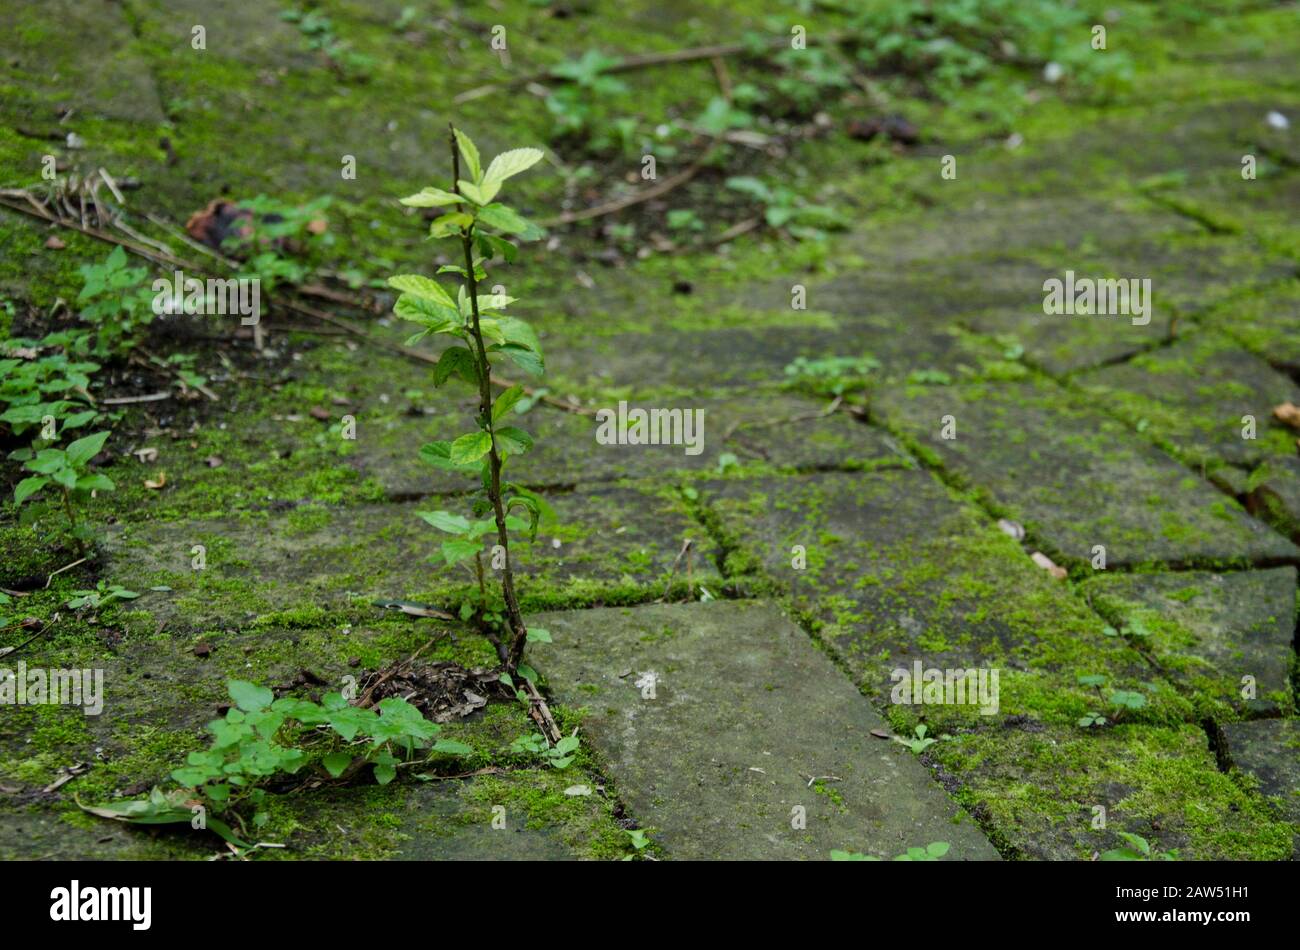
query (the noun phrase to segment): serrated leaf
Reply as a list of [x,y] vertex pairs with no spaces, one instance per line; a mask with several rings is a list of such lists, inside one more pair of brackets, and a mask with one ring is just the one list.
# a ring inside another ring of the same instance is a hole
[[518,299],[504,294],[476,295],[476,303],[480,312],[492,310],[501,310]]
[[529,450],[533,445],[533,440],[529,433],[519,427],[508,426],[495,430],[497,445],[500,452],[510,455],[519,455]]
[[450,446],[450,459],[454,464],[462,465],[474,462],[488,454],[492,446],[491,436],[487,432],[478,431],[458,437]]
[[516,317],[500,316],[495,318],[501,330],[505,343],[525,347],[540,356],[542,352],[541,345],[534,329],[525,321]]
[[467,382],[473,383],[477,381],[476,366],[476,361],[473,354],[468,348],[461,346],[455,346],[444,351],[434,369],[434,381],[435,387],[441,386],[451,375],[455,374]]
[[499,352],[506,354],[510,359],[532,376],[539,377],[544,374],[544,366],[541,356],[533,351],[524,347],[515,345],[503,345],[497,348]]
[[529,241],[538,239],[545,234],[544,230],[504,204],[495,203],[486,205],[478,210],[478,219],[480,223],[504,233],[518,235],[522,240]]
[[453,129],[454,134],[461,155],[471,178],[476,182],[482,179],[481,163],[478,149],[468,135],[457,129]]
[[483,180],[485,185],[494,182],[498,184],[509,178],[530,168],[544,157],[544,152],[535,148],[518,148],[501,153],[492,160],[484,174]]
[[460,328],[460,315],[448,297],[448,303],[444,304],[425,297],[405,292],[394,305],[393,312],[403,319],[425,326],[430,333],[438,333]]
[[422,275],[409,274],[392,276],[387,281],[389,286],[400,291],[440,304],[455,311],[457,305],[444,288],[435,281]]
[[492,411],[492,416],[494,423],[498,421],[503,417],[526,395],[523,386],[515,385],[502,392],[495,400]]
[[458,203],[464,200],[460,195],[434,187],[426,187],[416,194],[400,199],[401,204],[412,207],[438,207]]

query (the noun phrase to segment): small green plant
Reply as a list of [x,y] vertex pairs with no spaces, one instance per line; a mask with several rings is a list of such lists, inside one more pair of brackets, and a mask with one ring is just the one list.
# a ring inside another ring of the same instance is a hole
[[84,282],[77,298],[81,318],[95,328],[89,350],[98,357],[125,353],[138,342],[143,330],[154,318],[153,302],[154,294],[146,284],[149,272],[143,267],[128,267],[126,251],[119,245],[108,256],[102,264],[82,265],[79,269]]
[[1118,830],[1117,835],[1129,843],[1129,847],[1114,849],[1103,852],[1100,856],[1100,860],[1107,861],[1171,861],[1179,859],[1177,850],[1153,852],[1151,844],[1142,836]]
[[332,19],[323,13],[308,9],[287,9],[281,12],[281,19],[296,24],[304,39],[304,45],[307,50],[321,53],[334,71],[343,79],[364,80],[369,78],[375,64],[375,58],[355,51],[350,43],[339,38],[335,32]]
[[574,755],[580,746],[580,739],[576,736],[563,737],[553,746],[548,745],[545,737],[537,733],[529,733],[516,738],[510,746],[510,751],[516,754],[527,753],[539,756],[548,765],[558,770],[567,768],[574,761]]
[[[487,279],[486,264],[495,257],[513,262],[518,250],[511,238],[527,241],[540,237],[543,231],[509,207],[495,200],[504,182],[542,160],[542,151],[524,147],[499,154],[484,168],[475,144],[462,131],[451,129],[452,191],[431,186],[401,200],[406,206],[450,209],[432,222],[429,236],[459,241],[464,264],[442,266],[437,273],[458,275],[460,282],[455,298],[434,278],[413,274],[390,277],[389,285],[400,292],[393,313],[420,326],[408,346],[429,335],[448,335],[456,342],[442,353],[432,375],[435,387],[455,376],[475,387],[479,398],[474,430],[449,441],[434,442],[421,447],[420,458],[447,471],[478,474],[478,489],[472,499],[472,518],[441,511],[419,513],[426,522],[451,537],[441,543],[442,559],[448,567],[472,561],[478,596],[461,603],[461,619],[474,619],[493,643],[508,674],[518,670],[528,636],[516,595],[509,550],[510,532],[525,532],[532,541],[545,508],[540,497],[503,477],[506,463],[533,447],[532,435],[509,423],[510,415],[526,394],[518,384],[493,397],[492,356],[507,357],[532,376],[541,376],[545,367],[537,335],[526,322],[503,313],[516,299],[503,294],[479,294],[479,284]],[[483,555],[484,536],[495,537],[491,566],[501,572],[501,599],[487,589]]]
[[819,395],[840,397],[849,392],[865,389],[872,373],[880,368],[880,363],[872,357],[864,355],[860,357],[828,357],[813,359],[798,357],[784,368],[784,373],[790,386],[811,391]]
[[[67,352],[75,346],[85,346],[80,340],[87,334],[64,331],[39,340],[11,339],[4,343],[5,354],[19,354],[11,358],[0,358],[0,421],[16,436],[34,429],[39,430],[36,438],[49,442],[94,420],[99,413],[89,402],[90,378],[101,368],[98,363],[71,359]],[[28,453],[10,455],[11,460],[23,461],[32,456]]]
[[242,261],[238,277],[259,280],[261,293],[271,294],[277,287],[301,284],[311,273],[310,253],[333,243],[330,232],[316,233],[331,202],[330,195],[302,203],[287,202],[260,194],[239,204],[248,214],[237,219],[239,225],[222,240],[222,250]]
[[761,180],[751,176],[733,176],[726,180],[726,187],[757,200],[764,208],[763,217],[768,226],[776,230],[782,230],[795,238],[819,240],[825,237],[827,231],[844,229],[850,223],[842,214],[830,207],[811,203],[784,185],[770,186]]
[[909,748],[912,753],[918,755],[925,751],[929,746],[935,744],[936,739],[927,737],[928,726],[921,724],[915,727],[914,737],[892,736],[893,740],[902,744]]
[[122,586],[101,580],[97,584],[95,589],[73,591],[72,596],[65,605],[70,609],[77,610],[88,607],[94,612],[117,601],[136,599],[141,595]]
[[635,854],[629,854],[623,858],[624,862],[632,860],[643,852],[648,848],[651,842],[645,830],[641,829],[624,829],[625,833],[629,836],[631,844],[635,850]]
[[[950,849],[950,844],[946,842],[932,842],[924,847],[909,847],[905,853],[896,856],[891,860],[898,861],[937,861],[947,854]],[[861,853],[842,850],[832,850],[829,857],[833,861],[881,861],[878,857]]]
[[61,497],[63,511],[67,518],[69,530],[83,556],[86,552],[86,543],[93,535],[92,530],[77,517],[77,507],[84,504],[96,491],[113,491],[116,485],[105,474],[89,472],[89,463],[101,450],[109,435],[109,431],[101,431],[72,442],[65,449],[42,448],[23,464],[23,469],[34,474],[18,482],[14,491],[15,504],[21,505],[29,499],[50,489],[57,491]]
[[[1126,711],[1134,711],[1144,708],[1147,704],[1147,698],[1143,693],[1129,690],[1114,689],[1106,693],[1102,691],[1108,679],[1102,674],[1085,674],[1077,676],[1077,682],[1081,685],[1094,688],[1097,692],[1109,705],[1118,711],[1111,718],[1117,721]],[[1076,721],[1077,725],[1084,728],[1092,728],[1106,725],[1108,721],[1106,717],[1096,711],[1091,711]]]
[[417,708],[398,696],[384,699],[372,709],[353,706],[338,692],[326,693],[318,703],[296,697],[275,698],[271,690],[246,681],[232,680],[226,686],[235,705],[221,718],[207,724],[213,738],[208,750],[190,752],[185,765],[172,771],[171,776],[182,788],[166,793],[155,787],[147,799],[82,807],[95,815],[138,824],[193,823],[200,814],[202,824],[239,848],[250,847],[239,835],[248,836],[245,812],[251,805],[253,826],[265,823],[266,783],[311,767],[334,779],[349,777],[370,766],[375,781],[382,785],[393,781],[401,764],[413,760],[419,749],[434,754],[465,754],[471,750],[462,743],[435,739],[441,727],[425,719]]

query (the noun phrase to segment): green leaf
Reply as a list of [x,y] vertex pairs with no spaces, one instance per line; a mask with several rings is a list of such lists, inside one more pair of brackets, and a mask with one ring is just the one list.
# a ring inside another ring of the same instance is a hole
[[484,185],[499,184],[509,178],[530,168],[544,157],[544,152],[536,148],[518,148],[501,153],[492,160],[483,177]]
[[507,389],[498,396],[492,408],[492,418],[494,423],[498,421],[503,417],[526,395],[523,386],[516,385]]
[[499,189],[499,184],[495,186],[480,186],[470,181],[460,180],[456,184],[460,192],[476,204],[480,206],[488,204]]
[[246,712],[254,712],[263,710],[270,706],[274,699],[274,694],[270,689],[240,680],[230,680],[228,684],[228,693],[240,709]]
[[517,258],[517,246],[508,240],[482,231],[477,231],[476,236],[480,252],[489,257],[499,254],[506,263],[512,263]]
[[553,641],[551,634],[547,629],[536,627],[527,627],[527,642],[530,643],[538,642],[543,643],[552,643]]
[[100,452],[110,433],[106,430],[77,440],[70,444],[65,451],[70,464],[78,468],[83,467],[96,455]]
[[449,566],[474,557],[483,549],[480,542],[457,539],[453,539],[442,542],[441,550],[445,563]]
[[489,294],[487,295],[477,295],[475,300],[480,313],[491,310],[501,310],[518,299],[504,294]]
[[499,451],[509,455],[521,455],[533,446],[532,437],[524,430],[517,427],[507,426],[496,430],[495,434]]
[[544,366],[541,356],[528,348],[516,345],[503,345],[498,348],[500,352],[504,353],[514,362],[532,376],[539,377],[544,374]]
[[456,312],[456,303],[445,290],[435,281],[430,278],[420,275],[399,275],[388,278],[388,284],[395,289],[442,305]]
[[488,454],[492,446],[491,436],[487,432],[479,431],[461,436],[454,441],[450,448],[450,459],[454,464],[461,465],[471,463]]
[[514,234],[526,241],[536,240],[545,234],[544,230],[509,207],[499,203],[485,205],[478,211],[478,219],[482,224],[507,234]]
[[500,316],[495,319],[504,337],[504,342],[507,344],[525,347],[540,356],[542,352],[540,343],[535,331],[526,321],[518,318],[506,316]]
[[49,482],[49,478],[44,476],[32,476],[24,479],[17,484],[14,491],[15,504],[20,505],[28,498],[38,492]]
[[464,200],[460,195],[434,187],[426,187],[416,194],[400,199],[401,204],[412,207],[438,207],[458,203]]
[[466,744],[454,740],[444,739],[438,739],[432,747],[432,751],[442,753],[458,755],[469,755],[473,753],[473,748]]
[[434,527],[451,534],[463,535],[470,530],[470,522],[464,516],[456,515],[443,511],[417,512],[418,516]]
[[457,464],[452,461],[450,453],[451,443],[444,440],[423,445],[419,453],[421,460],[446,471],[461,472],[465,471],[467,466]]
[[396,777],[396,769],[394,763],[385,761],[386,762],[377,762],[374,766],[374,776],[378,784],[385,785],[391,782]]
[[346,769],[352,762],[353,756],[347,752],[338,751],[322,757],[322,764],[333,778],[337,778],[341,776]]
[[435,387],[439,387],[453,374],[470,383],[477,383],[477,365],[473,353],[467,348],[463,346],[454,346],[444,351],[434,369],[434,381]]
[[430,236],[434,238],[440,238],[459,234],[474,223],[474,216],[464,212],[456,212],[443,215],[435,219],[430,226]]
[[469,137],[458,129],[453,129],[454,135],[458,145],[461,156],[472,179],[477,182],[482,179],[481,163],[478,149]]
[[76,478],[75,487],[77,491],[115,491],[115,483],[105,475],[97,473]]
[[460,314],[454,306],[447,305],[422,297],[407,293],[402,295],[394,305],[393,312],[401,318],[427,327],[429,332],[438,333],[461,327]]

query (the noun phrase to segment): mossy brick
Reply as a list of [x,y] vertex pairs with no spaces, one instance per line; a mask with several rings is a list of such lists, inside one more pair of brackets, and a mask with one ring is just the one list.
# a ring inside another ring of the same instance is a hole
[[1294,373],[1300,370],[1300,279],[1281,282],[1218,309],[1207,321],[1220,328],[1270,364]]
[[1229,723],[1223,728],[1227,754],[1234,766],[1257,782],[1259,792],[1268,797],[1297,832],[1297,854],[1300,854],[1300,722],[1294,719],[1271,719],[1252,722]]
[[[718,522],[731,569],[759,567],[793,608],[815,625],[818,637],[834,648],[867,695],[901,724],[924,720],[934,731],[995,717],[1031,717],[1038,720],[1072,724],[1098,702],[1094,690],[1077,682],[1081,675],[1105,675],[1109,686],[1139,690],[1150,700],[1145,715],[1156,721],[1179,721],[1191,715],[1190,707],[1150,670],[1138,653],[1104,634],[1104,622],[1063,584],[1032,563],[1026,551],[978,512],[960,502],[926,471],[882,471],[862,474],[823,473],[792,479],[735,480],[704,485],[702,500]],[[982,710],[972,697],[960,705],[912,704],[909,689],[895,697],[896,669],[911,673],[918,662],[925,669],[998,670],[998,692],[991,709]]]
[[[1089,565],[1102,545],[1108,565],[1127,565],[1151,562],[1203,566],[1268,564],[1300,560],[1300,549],[1245,513],[1237,503],[1177,463],[1123,423],[1091,406],[1088,401],[1046,380],[992,385],[930,386],[878,392],[871,411],[957,480],[972,487],[989,506],[1024,525],[1031,541],[1059,561]],[[952,421],[954,438],[943,438],[947,419]]]
[[[534,660],[560,701],[587,707],[585,736],[601,755],[622,796],[668,857],[682,859],[825,859],[832,849],[854,850],[887,857],[932,841],[951,842],[950,859],[993,859],[996,853],[969,817],[962,816],[916,760],[897,745],[871,736],[885,723],[809,638],[772,606],[758,602],[715,602],[544,614],[532,619],[552,631],[553,643],[536,645]],[[654,698],[642,697],[646,674],[655,674]],[[807,827],[798,827],[801,810]]]
[[[119,524],[108,538],[108,575],[146,595],[132,604],[177,631],[246,624],[256,618],[308,605],[321,612],[365,605],[372,600],[431,601],[451,610],[474,579],[466,567],[445,568],[439,550],[446,535],[424,522],[419,512],[445,510],[460,514],[468,507],[456,496],[395,504],[352,507],[303,506],[287,512],[253,519]],[[521,598],[550,604],[571,595],[591,599],[604,593],[624,599],[640,589],[646,597],[663,591],[685,539],[693,540],[692,570],[695,583],[717,584],[713,547],[704,529],[692,521],[681,501],[632,488],[609,486],[549,496],[556,518],[542,525],[535,542],[517,534],[511,547]],[[193,569],[194,545],[204,545],[204,568]],[[491,568],[491,539],[484,539],[484,564]],[[686,580],[684,561],[677,582]]]
[[[912,464],[899,448],[880,434],[867,431],[845,413],[825,415],[826,403],[771,390],[739,394],[731,398],[678,396],[644,400],[632,392],[589,402],[586,415],[546,406],[536,407],[513,421],[534,435],[534,447],[509,467],[508,475],[523,484],[541,488],[592,484],[620,479],[659,478],[716,470],[724,454],[780,468],[857,467]],[[441,471],[420,460],[418,450],[426,442],[458,436],[473,410],[467,406],[460,418],[387,417],[379,431],[358,432],[357,452],[348,458],[362,480],[374,479],[391,498],[465,489],[471,479]],[[636,445],[602,444],[596,440],[601,423],[594,414],[599,408],[616,411],[621,400],[631,409],[677,409],[704,413],[700,454],[688,454],[686,444]]]
[[1264,799],[1219,770],[1204,730],[1199,725],[1159,728],[1140,724],[1088,729],[1009,724],[1003,728],[960,734],[929,748],[942,780],[975,815],[1005,855],[1036,860],[1092,860],[1102,851],[1126,846],[1118,831],[1142,835],[1157,852],[1176,851],[1183,860],[1284,860],[1292,854],[1292,828],[1274,814]]
[[1100,404],[1164,444],[1189,466],[1206,466],[1210,475],[1225,463],[1248,469],[1267,458],[1295,455],[1295,434],[1273,418],[1272,408],[1284,402],[1300,402],[1300,386],[1222,333],[1194,332],[1170,345],[1145,353],[1123,363],[1077,376],[1076,383]]
[[1204,715],[1219,718],[1273,716],[1295,710],[1291,684],[1296,620],[1296,569],[1290,566],[1265,571],[1098,574],[1082,583],[1081,589],[1095,609],[1106,615],[1129,640],[1149,653],[1166,674],[1193,692]]

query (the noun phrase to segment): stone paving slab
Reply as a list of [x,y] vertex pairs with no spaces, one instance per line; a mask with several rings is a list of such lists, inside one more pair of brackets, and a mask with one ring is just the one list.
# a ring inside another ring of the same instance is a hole
[[[822,415],[828,404],[777,391],[739,394],[734,398],[640,398],[635,395],[613,397],[588,409],[608,408],[617,413],[620,400],[632,408],[702,410],[703,438],[699,454],[687,454],[685,445],[648,445],[602,444],[597,441],[599,419],[548,407],[535,408],[516,422],[534,435],[535,447],[518,461],[513,477],[532,487],[584,485],[614,480],[658,477],[663,484],[671,483],[674,473],[716,471],[724,454],[781,468],[865,467],[914,464],[884,433],[869,431],[844,413]],[[375,478],[390,497],[406,497],[433,492],[463,490],[468,480],[431,467],[418,458],[418,446],[437,438],[454,436],[460,429],[415,418],[399,417],[386,422],[382,432],[365,436],[349,463],[364,478]]]
[[[917,471],[884,471],[862,474],[813,474],[797,479],[728,480],[706,484],[701,497],[720,522],[732,572],[760,567],[793,606],[817,623],[818,636],[833,647],[877,706],[925,720],[932,728],[965,728],[1018,715],[1071,724],[1097,703],[1092,690],[1077,683],[1078,675],[1106,675],[1111,683],[1143,691],[1159,714],[1182,717],[1191,712],[1132,649],[1104,634],[1104,622],[1063,584],[1032,563],[1026,551],[982,515],[958,503],[931,474]],[[925,669],[998,669],[1000,696],[991,714],[973,704],[900,706],[894,694],[895,670],[911,671],[918,662]],[[795,566],[799,550],[807,566]]]
[[[110,577],[146,595],[131,605],[149,611],[174,629],[196,629],[246,623],[260,614],[306,606],[316,609],[336,609],[377,599],[428,601],[446,607],[455,597],[455,589],[473,582],[468,569],[444,567],[438,546],[446,536],[418,517],[421,511],[447,510],[461,514],[466,506],[454,496],[407,503],[340,508],[307,506],[288,513],[241,520],[143,523],[117,526],[108,542]],[[598,597],[622,587],[652,591],[663,587],[686,538],[692,539],[694,582],[717,586],[714,546],[701,526],[692,521],[680,500],[635,489],[609,486],[547,496],[556,520],[543,525],[535,542],[515,538],[512,546],[521,597],[550,601],[567,596]],[[205,568],[193,570],[193,545],[205,545]],[[170,591],[148,592],[152,586],[170,586]],[[682,562],[678,582],[685,581],[686,564]]]
[[1235,766],[1258,781],[1260,792],[1273,798],[1286,820],[1292,823],[1297,832],[1295,856],[1300,857],[1300,722],[1295,719],[1274,719],[1228,724],[1224,726],[1228,755]]
[[[963,817],[917,761],[899,746],[871,736],[885,722],[802,631],[769,605],[753,602],[715,602],[544,614],[533,619],[550,629],[555,643],[538,645],[533,657],[561,703],[588,707],[587,732],[628,804],[672,859],[823,859],[836,848],[889,857],[930,841],[950,841],[949,859],[993,859],[998,856],[973,821]],[[653,699],[642,696],[647,673],[658,674]],[[800,805],[806,814],[806,829],[792,829],[792,819]]]
[[[1150,650],[1167,674],[1189,685],[1206,704],[1207,713],[1225,714],[1213,707],[1226,705],[1247,717],[1280,715],[1295,710],[1291,686],[1296,622],[1296,570],[1290,566],[1271,570],[1227,573],[1183,572],[1168,574],[1101,574],[1083,583],[1082,590],[1094,607],[1113,620],[1133,642]],[[1254,696],[1244,695],[1243,677],[1252,677]]]
[[1253,352],[1270,363],[1293,373],[1300,370],[1300,279],[1281,282],[1250,297],[1222,308],[1208,319],[1211,323],[1236,339]]
[[[1176,850],[1181,860],[1285,860],[1292,855],[1293,831],[1263,800],[1241,788],[1233,777],[1220,771],[1204,730],[1194,723],[1175,727],[1125,725],[1089,730],[1028,723],[960,735],[931,747],[931,756],[940,763],[939,778],[959,791],[956,797],[979,815],[1005,855],[1034,860],[1093,860],[1102,851],[1126,846],[1116,831],[1140,834],[1159,852]],[[1276,719],[1230,727],[1260,728]]]
[[[1035,382],[881,390],[871,411],[905,434],[954,476],[972,485],[992,504],[1025,526],[1030,538],[1054,556],[1078,563],[1091,563],[1096,545],[1104,546],[1108,565],[1126,565],[1147,562],[1270,565],[1300,559],[1300,549],[1247,515],[1237,503],[1145,441],[1143,437],[1054,384],[1041,380]],[[951,417],[956,438],[943,438],[946,417]]]
[[[1210,471],[1223,462],[1248,468],[1270,456],[1295,456],[1295,433],[1274,419],[1272,409],[1284,402],[1300,403],[1300,386],[1230,338],[1215,332],[1194,332],[1171,345],[1138,356],[1127,362],[1078,376],[1077,382],[1100,402],[1153,437],[1173,445],[1182,459],[1192,465],[1208,464]],[[1248,426],[1245,416],[1255,420],[1252,438],[1243,438]]]

